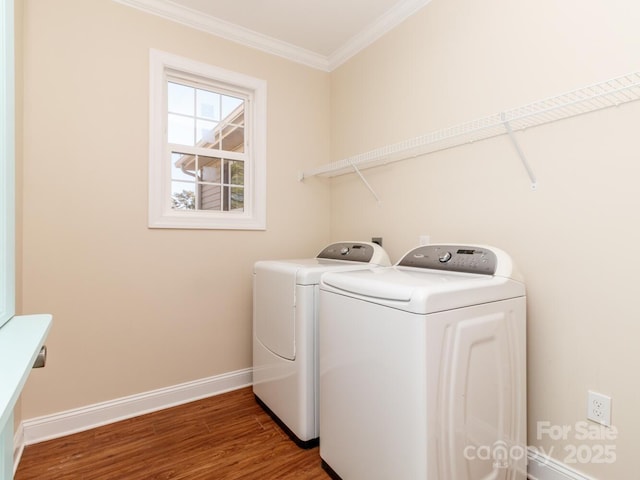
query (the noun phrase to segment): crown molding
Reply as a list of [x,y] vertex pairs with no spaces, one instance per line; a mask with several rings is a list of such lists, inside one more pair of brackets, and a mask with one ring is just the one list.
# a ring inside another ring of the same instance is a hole
[[344,45],[327,57],[260,33],[177,4],[169,0],[112,0],[118,3],[152,14],[225,39],[323,71],[330,72],[381,37],[386,33],[430,2],[432,0],[405,0],[380,17],[361,32],[354,36]]
[[118,3],[149,13],[228,40],[303,64],[324,71],[328,71],[328,58],[318,54],[231,23],[176,4],[167,0],[112,0]]
[[327,58],[328,66],[328,71],[332,71],[344,63],[349,59],[373,43],[395,27],[414,14],[419,10],[432,1],[430,0],[405,0],[381,16],[362,31],[357,34],[350,39]]

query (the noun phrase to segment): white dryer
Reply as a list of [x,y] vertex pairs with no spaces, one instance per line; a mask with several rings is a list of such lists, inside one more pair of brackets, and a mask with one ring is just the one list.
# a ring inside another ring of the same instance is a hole
[[522,480],[526,479],[526,337],[525,286],[506,253],[494,247],[458,245],[427,245],[410,250],[394,267],[353,272],[329,272],[322,277],[320,297],[320,453],[324,467],[332,477],[347,480]]
[[259,404],[267,410],[300,447],[311,447],[318,444],[318,359],[317,326],[320,276],[327,271],[346,271],[391,265],[387,254],[378,244],[364,242],[338,242],[325,247],[315,258],[287,260],[257,261],[254,266],[253,305],[253,391]]

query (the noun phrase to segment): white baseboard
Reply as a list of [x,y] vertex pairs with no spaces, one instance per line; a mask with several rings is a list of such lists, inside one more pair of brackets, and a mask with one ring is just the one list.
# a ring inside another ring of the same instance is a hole
[[533,480],[595,480],[594,478],[585,475],[575,470],[570,468],[565,464],[545,455],[543,455],[534,450],[529,449],[528,454],[528,479]]
[[23,430],[23,440],[19,445],[28,445],[68,435],[140,415],[220,394],[247,386],[252,385],[252,369],[250,368],[155,390],[54,414],[26,420],[22,422],[20,426]]

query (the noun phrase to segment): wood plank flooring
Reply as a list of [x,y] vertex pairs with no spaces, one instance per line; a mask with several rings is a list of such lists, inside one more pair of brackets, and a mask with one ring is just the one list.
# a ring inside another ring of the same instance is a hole
[[14,480],[178,480],[182,479],[197,480],[221,479],[228,480],[294,480],[326,480],[330,478],[321,468],[318,446],[308,450],[300,449],[255,402],[251,387],[243,389],[123,421],[76,434],[26,447]]

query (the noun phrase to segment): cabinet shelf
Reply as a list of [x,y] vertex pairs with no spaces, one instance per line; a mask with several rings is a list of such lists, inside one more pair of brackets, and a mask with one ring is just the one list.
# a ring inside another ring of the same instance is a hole
[[502,135],[509,135],[525,166],[535,189],[535,178],[516,142],[513,131],[522,130],[611,107],[640,99],[640,72],[635,72],[609,80],[588,86],[499,113],[426,134],[359,154],[305,171],[300,174],[300,179],[316,176],[335,176],[394,162],[423,155]]

